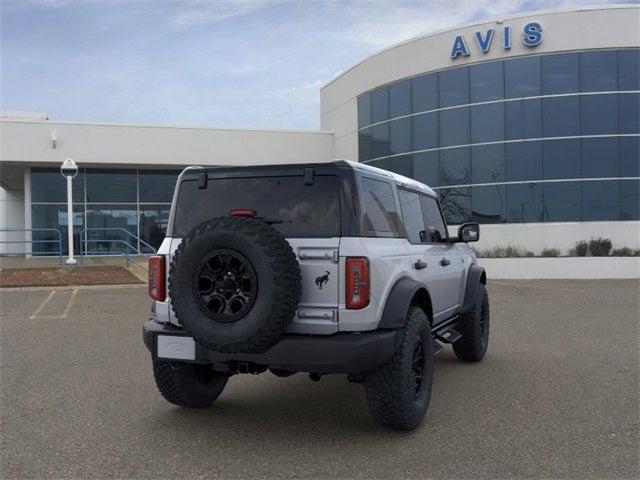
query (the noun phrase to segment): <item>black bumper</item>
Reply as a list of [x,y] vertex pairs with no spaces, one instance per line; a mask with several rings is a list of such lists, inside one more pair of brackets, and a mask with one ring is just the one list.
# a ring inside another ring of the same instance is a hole
[[[295,335],[283,335],[282,339],[265,353],[223,353],[212,351],[196,343],[195,348],[195,359],[191,363],[214,364],[246,363],[299,372],[332,373],[341,373],[356,374],[371,371],[389,362],[396,349],[397,334],[396,330],[378,330],[378,331],[359,333],[340,333],[327,336]],[[158,323],[154,320],[148,320],[143,327],[143,340],[155,360],[157,357],[157,335],[190,336],[183,330],[169,324]]]

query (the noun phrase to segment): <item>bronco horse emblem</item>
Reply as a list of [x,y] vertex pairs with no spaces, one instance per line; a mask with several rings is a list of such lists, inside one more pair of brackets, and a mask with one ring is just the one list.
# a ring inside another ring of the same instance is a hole
[[325,274],[317,277],[315,280],[315,283],[321,291],[323,289],[323,285],[329,281],[329,276],[330,272],[325,270]]

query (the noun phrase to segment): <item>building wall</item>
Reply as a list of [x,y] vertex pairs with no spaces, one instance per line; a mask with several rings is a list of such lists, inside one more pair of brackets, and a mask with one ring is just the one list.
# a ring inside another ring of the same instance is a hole
[[[25,229],[24,216],[24,209],[25,199],[23,190],[11,190],[0,187],[0,238],[0,242],[24,240],[24,232],[2,232],[1,230],[10,229]],[[18,243],[0,243],[0,254],[9,253],[23,253],[26,245]]]

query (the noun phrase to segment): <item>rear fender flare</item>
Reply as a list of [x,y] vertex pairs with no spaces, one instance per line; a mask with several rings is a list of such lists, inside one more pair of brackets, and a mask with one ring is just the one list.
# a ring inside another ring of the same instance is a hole
[[[421,298],[424,294],[427,300],[429,299],[427,290],[424,285],[409,278],[402,278],[393,286],[387,298],[378,328],[384,329],[399,328],[404,326],[409,309],[413,302],[414,298]],[[430,321],[432,320],[430,309],[430,301],[428,301],[429,305],[420,305],[428,316]]]

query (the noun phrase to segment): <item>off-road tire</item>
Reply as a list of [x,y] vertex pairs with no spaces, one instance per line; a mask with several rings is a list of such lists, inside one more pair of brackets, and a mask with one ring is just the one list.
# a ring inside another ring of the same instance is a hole
[[453,343],[453,349],[457,357],[462,360],[468,362],[478,362],[482,360],[486,353],[488,348],[490,316],[489,300],[485,285],[479,284],[477,290],[472,309],[461,316],[456,328],[462,336],[458,340]]
[[[301,277],[299,265],[291,246],[279,232],[262,220],[243,217],[223,217],[210,220],[195,227],[183,240],[174,255],[169,271],[169,296],[174,311],[183,328],[194,337],[195,341],[214,351],[223,352],[264,352],[278,342],[297,310],[301,294]],[[197,304],[198,286],[194,282],[194,276],[201,261],[215,249],[226,249],[238,252],[248,260],[254,270],[257,281],[257,291],[250,310],[240,318],[231,322],[216,321]]]
[[154,375],[157,387],[164,398],[171,403],[180,406],[192,408],[204,408],[212,404],[222,392],[229,378],[213,371],[208,365],[200,365],[177,362],[160,361],[156,359],[153,363]]
[[[400,333],[401,341],[394,355],[389,363],[375,371],[365,374],[365,390],[370,411],[377,423],[384,427],[399,430],[412,430],[419,426],[427,411],[431,394],[434,366],[434,342],[428,319],[424,311],[417,307],[410,307],[404,327]],[[424,353],[424,372],[422,385],[417,395],[413,373],[414,352],[418,342],[421,342]]]

